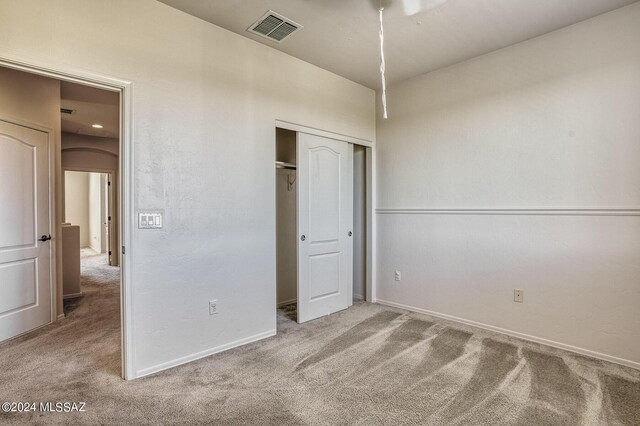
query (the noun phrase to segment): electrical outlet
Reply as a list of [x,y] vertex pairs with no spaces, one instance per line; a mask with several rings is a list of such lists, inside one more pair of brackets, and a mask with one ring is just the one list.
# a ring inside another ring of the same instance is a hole
[[212,315],[216,314],[218,313],[217,306],[217,300],[210,300],[209,303],[209,314]]
[[523,303],[524,291],[520,289],[514,289],[514,302]]
[[395,281],[401,281],[401,271],[397,270],[395,270]]

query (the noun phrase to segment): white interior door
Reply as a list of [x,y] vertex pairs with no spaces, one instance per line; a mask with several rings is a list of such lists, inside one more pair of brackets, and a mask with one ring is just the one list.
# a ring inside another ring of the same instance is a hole
[[298,210],[298,293],[297,314],[299,324],[349,307],[352,303],[353,257],[352,228],[353,222],[353,146],[349,143],[299,132],[297,138]]
[[49,151],[48,134],[43,132],[0,120],[0,342],[51,322],[51,297],[50,274],[51,256],[49,190]]

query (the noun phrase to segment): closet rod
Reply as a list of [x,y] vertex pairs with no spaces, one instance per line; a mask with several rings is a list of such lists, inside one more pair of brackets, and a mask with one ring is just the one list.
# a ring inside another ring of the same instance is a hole
[[275,164],[276,164],[276,168],[279,169],[296,170],[296,165],[291,163],[288,163],[280,161],[276,161]]

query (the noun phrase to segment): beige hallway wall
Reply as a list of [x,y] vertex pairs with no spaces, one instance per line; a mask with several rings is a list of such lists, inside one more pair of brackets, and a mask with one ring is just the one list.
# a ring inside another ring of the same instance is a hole
[[80,226],[80,247],[82,248],[91,246],[90,227],[90,173],[70,171],[65,171],[65,222]]

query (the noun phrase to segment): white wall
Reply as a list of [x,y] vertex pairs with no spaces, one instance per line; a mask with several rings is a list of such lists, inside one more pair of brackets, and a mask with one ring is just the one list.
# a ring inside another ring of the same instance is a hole
[[[38,0],[16,2],[1,0],[0,29],[0,57],[6,55],[109,75],[133,82],[133,153],[135,173],[135,209],[164,209],[164,229],[134,231],[131,252],[133,311],[135,375],[145,374],[224,348],[274,333],[276,325],[274,131],[277,119],[371,140],[375,137],[374,91],[152,0],[118,1],[55,0],[44,3]],[[218,298],[219,315],[208,316],[208,300]]]
[[[628,364],[640,364],[640,24],[640,2],[624,8],[526,42],[401,83],[389,90],[390,120],[378,122],[378,216],[377,299],[467,320],[621,359]],[[524,289],[524,304],[513,303],[513,288]],[[394,282],[394,269],[402,270],[402,282]]]
[[90,174],[83,172],[66,171],[64,175],[65,179],[65,222],[80,226],[80,248],[91,247],[90,226]]

